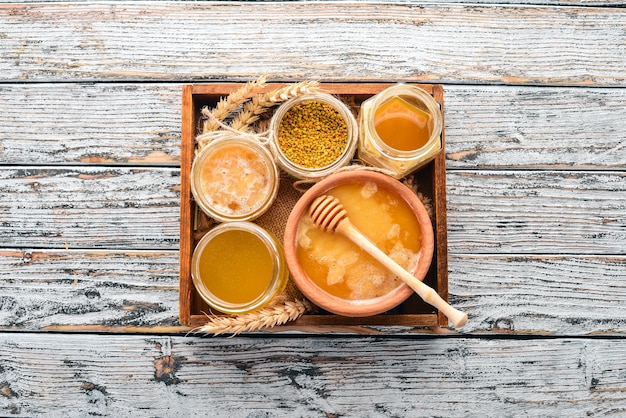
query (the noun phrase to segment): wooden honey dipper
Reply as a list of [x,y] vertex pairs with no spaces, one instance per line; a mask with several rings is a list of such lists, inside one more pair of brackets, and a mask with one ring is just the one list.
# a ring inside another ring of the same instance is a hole
[[315,199],[309,209],[309,214],[314,224],[322,230],[341,234],[349,239],[377,260],[414,290],[424,301],[440,310],[453,324],[456,329],[465,325],[468,315],[454,308],[441,298],[436,291],[419,280],[398,264],[386,254],[350,222],[348,215],[343,206],[338,199],[327,195],[322,195]]

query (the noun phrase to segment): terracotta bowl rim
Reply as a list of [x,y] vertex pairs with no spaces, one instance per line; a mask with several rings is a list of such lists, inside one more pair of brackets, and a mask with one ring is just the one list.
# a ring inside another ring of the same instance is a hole
[[333,174],[317,183],[304,193],[297,202],[289,215],[285,229],[283,243],[287,264],[294,282],[303,294],[313,303],[323,309],[339,315],[353,317],[362,317],[376,315],[387,311],[399,305],[413,294],[413,290],[404,283],[387,294],[376,298],[361,300],[346,300],[327,293],[315,284],[304,271],[298,260],[296,238],[300,218],[307,212],[310,205],[314,199],[337,185],[356,180],[371,181],[384,185],[398,194],[413,210],[421,229],[422,238],[420,259],[413,275],[423,281],[431,265],[434,249],[434,232],[430,217],[424,205],[417,195],[407,186],[400,181],[388,175],[379,172],[363,170],[348,170]]

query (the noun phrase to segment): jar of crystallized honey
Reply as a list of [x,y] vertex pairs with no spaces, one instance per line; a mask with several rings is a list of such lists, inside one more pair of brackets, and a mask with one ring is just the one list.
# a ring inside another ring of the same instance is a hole
[[192,280],[199,294],[212,308],[224,313],[233,314],[241,314],[253,311],[267,305],[276,295],[284,290],[289,276],[281,243],[271,234],[261,227],[251,222],[227,222],[214,227],[197,244],[192,257]]
[[278,192],[279,180],[278,169],[268,149],[253,139],[229,133],[211,142],[195,157],[191,172],[191,190],[197,205],[209,216],[219,221],[245,221],[255,219],[267,211],[275,200]]
[[359,141],[358,158],[369,165],[389,170],[398,180],[432,160],[442,148],[441,136],[443,123],[439,104],[431,95],[419,87],[403,84],[399,84],[388,88],[362,103],[359,119]]

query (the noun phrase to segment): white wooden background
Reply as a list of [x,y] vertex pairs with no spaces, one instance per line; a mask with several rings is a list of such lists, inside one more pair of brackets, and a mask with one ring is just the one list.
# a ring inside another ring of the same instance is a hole
[[[194,416],[289,417],[502,416],[626,416],[626,6],[620,1],[521,0],[465,2],[456,0],[431,2],[139,2],[6,2],[0,5],[0,416]],[[406,81],[444,84],[446,130],[450,301],[470,314],[469,324],[459,332],[410,329],[372,329],[373,336],[266,333],[231,338],[190,336],[178,323],[178,270],[181,86],[189,82],[245,81],[267,73],[272,81]]]

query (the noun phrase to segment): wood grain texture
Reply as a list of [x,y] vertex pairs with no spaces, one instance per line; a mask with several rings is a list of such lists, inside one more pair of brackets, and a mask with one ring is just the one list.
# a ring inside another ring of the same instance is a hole
[[178,169],[137,169],[130,167],[27,167],[9,168],[0,168],[0,234],[3,238],[2,247],[71,248],[177,249],[178,241],[179,198],[180,182]]
[[[471,3],[478,4],[493,4],[536,5],[550,5],[573,6],[623,6],[622,0],[478,0]],[[3,3],[63,3],[67,3],[67,0],[4,0]],[[385,4],[414,4],[416,0],[387,0],[378,2]],[[243,0],[241,2],[253,3],[256,2],[265,2],[284,3],[285,0]],[[445,0],[445,3],[464,3],[464,0]],[[73,0],[72,3],[88,2],[92,0]],[[286,0],[287,1],[295,1],[293,0]]]
[[517,168],[581,170],[602,168],[621,170],[626,169],[626,92],[622,89],[480,86],[445,86],[446,96],[446,110],[445,115],[448,168]]
[[195,133],[197,129],[195,118],[197,110],[194,103],[192,85],[184,85],[182,95],[181,141],[180,162],[181,172],[180,185],[179,248],[179,295],[179,320],[181,324],[191,324],[191,309],[190,305],[195,291],[191,279],[191,261],[195,244],[191,231],[194,230],[192,219],[195,211],[192,201],[191,184],[191,173],[195,148]]
[[285,79],[317,78],[339,80],[366,79],[370,80],[409,79],[415,82],[537,84],[620,86],[626,85],[626,62],[624,28],[626,16],[619,8],[518,6],[514,5],[415,4],[325,3],[197,3],[175,2],[123,3],[92,3],[5,4],[0,8],[0,76],[3,81],[190,80],[250,79],[261,73],[270,73]]
[[450,252],[471,254],[484,253],[537,254],[626,254],[626,172],[559,172],[537,171],[455,171],[447,174],[448,194],[448,240]]
[[626,335],[626,294],[626,256],[538,256],[452,255],[449,262],[450,302],[468,312],[470,317],[468,324],[462,331],[469,333],[491,333],[569,335],[613,334]]
[[41,329],[71,326],[99,325],[112,328],[178,325],[177,310],[178,296],[178,265],[176,252],[103,251],[53,250],[16,250],[0,250],[0,328]]
[[[626,254],[626,220],[623,215],[626,210],[626,174],[619,172],[470,171],[454,171],[447,174],[449,252],[455,253],[592,254]],[[4,238],[3,247],[157,249],[177,249],[179,237],[179,170],[166,168],[148,169],[94,167],[24,167],[0,169],[0,233]]]
[[126,164],[177,165],[179,161],[180,135],[180,88],[168,85],[106,84],[38,84],[34,85],[0,85],[0,162],[25,165],[42,164]]
[[410,339],[371,339],[367,345],[356,339],[273,339],[261,338],[209,339],[149,336],[47,335],[45,339],[33,334],[5,333],[0,338],[0,409],[13,416],[39,416],[61,413],[65,416],[204,416],[209,410],[211,416],[247,417],[392,416],[445,416],[450,417],[497,416],[571,416],[622,415],[626,410],[626,366],[623,360],[626,344],[623,340],[561,339],[544,339],[525,341],[442,338]]
[[[446,85],[445,90],[445,115],[448,168],[522,168],[545,169],[623,169],[626,165],[626,124],[626,93],[622,89],[600,88],[561,88],[502,86],[472,86]],[[123,164],[161,166],[178,166],[180,162],[181,105],[182,85],[147,83],[45,84],[0,84],[1,110],[0,115],[0,163],[27,165],[68,164]]]

